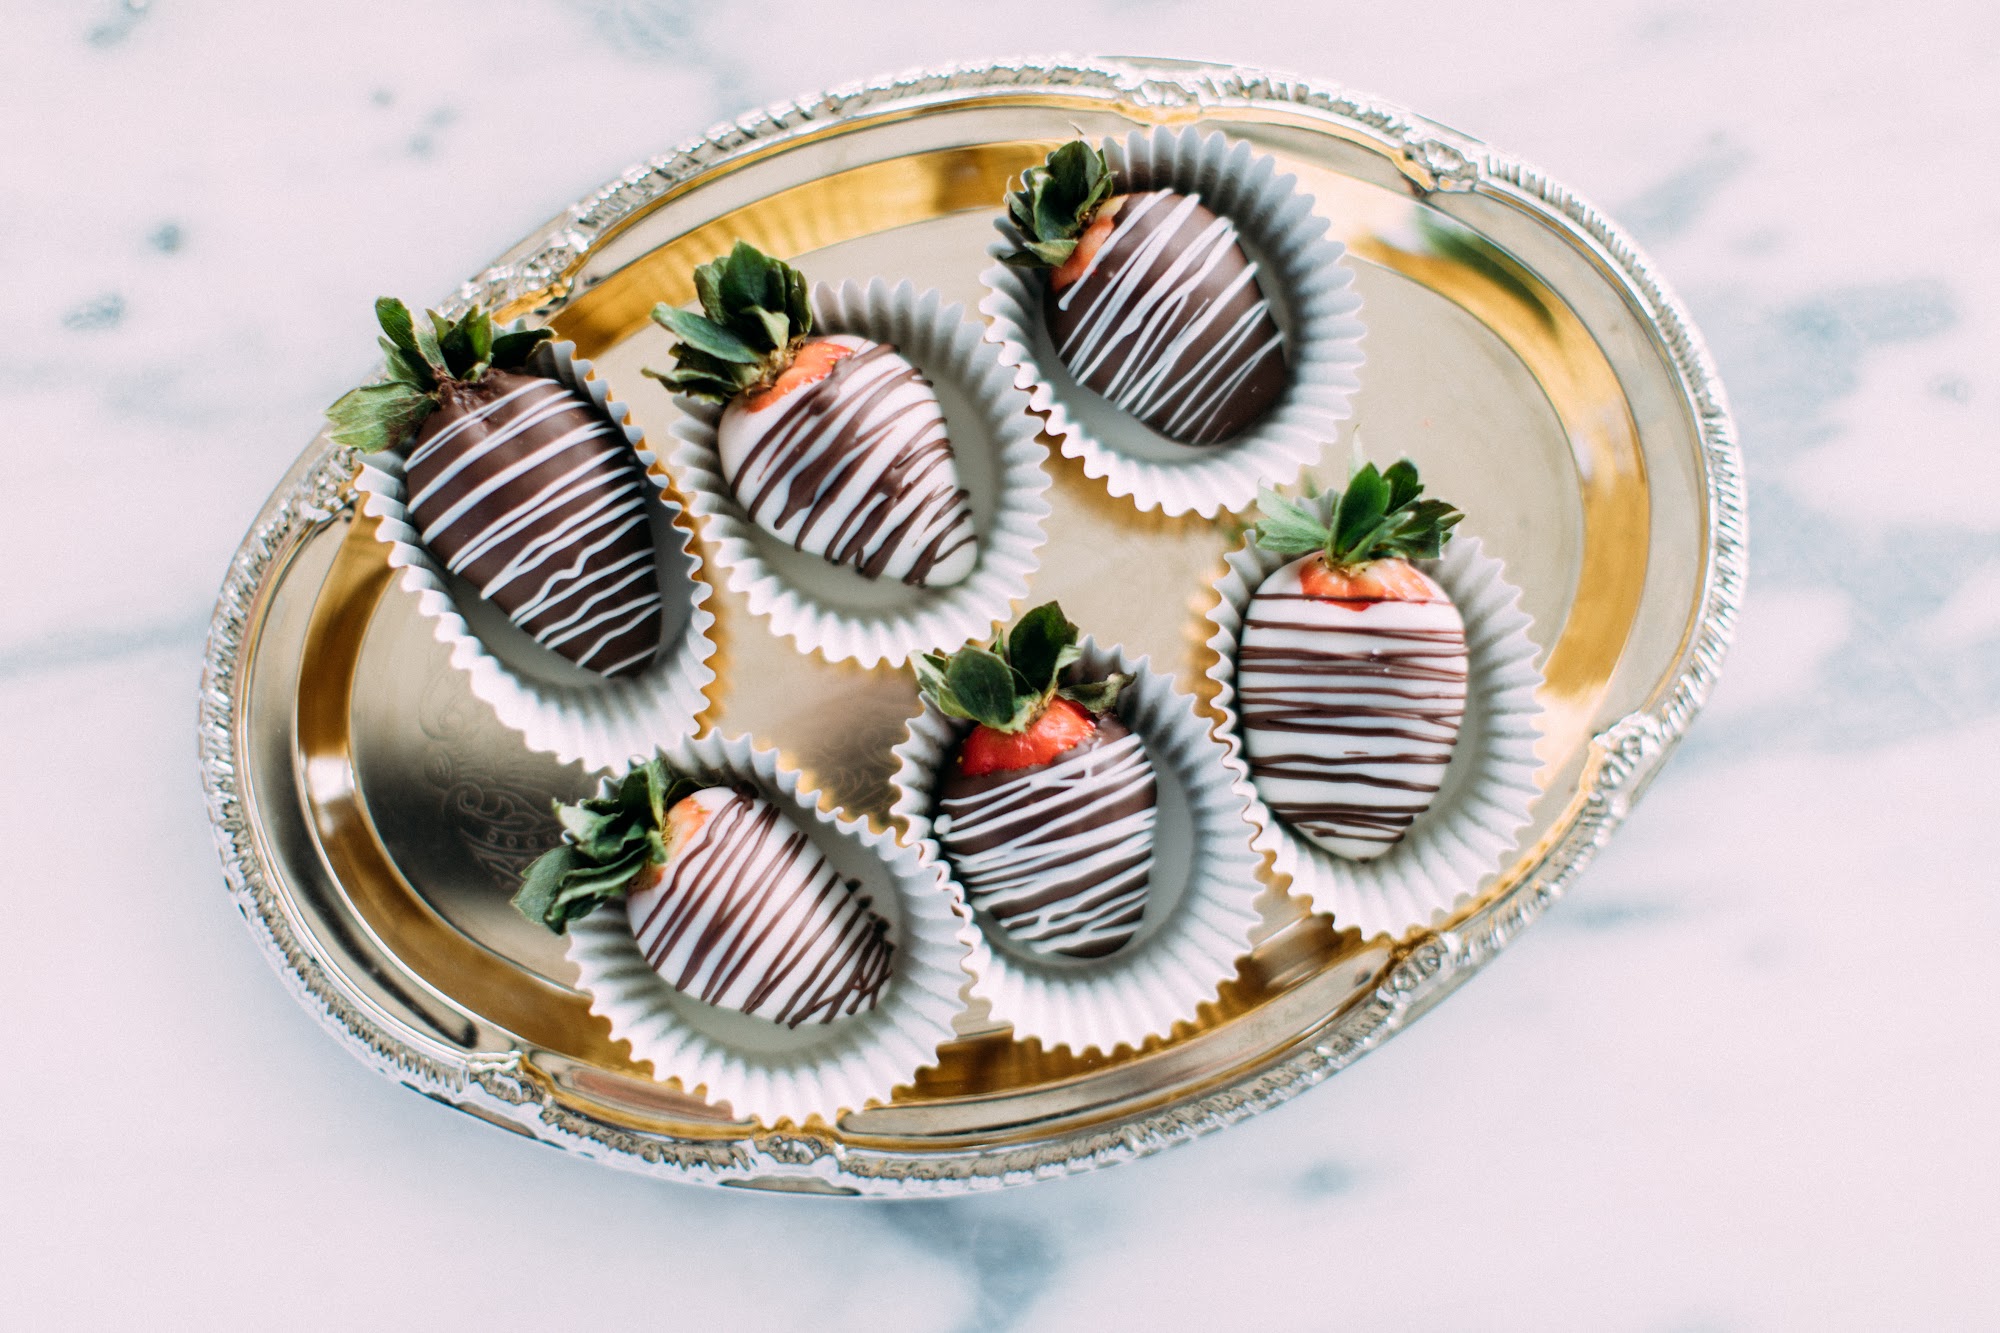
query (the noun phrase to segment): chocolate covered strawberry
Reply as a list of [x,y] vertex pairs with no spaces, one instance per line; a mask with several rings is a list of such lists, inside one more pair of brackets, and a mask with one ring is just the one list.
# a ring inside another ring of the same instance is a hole
[[921,691],[943,714],[974,722],[941,777],[933,827],[971,904],[1022,947],[1036,954],[1092,958],[1112,953],[1129,941],[1141,925],[1152,861],[1157,783],[1143,743],[1112,711],[1126,678],[1063,683],[1078,657],[1075,628],[1051,602],[1027,614],[991,651],[971,646],[947,657],[931,653],[915,661]]
[[347,393],[328,410],[331,439],[364,450],[401,452],[409,515],[429,552],[538,641],[578,665],[608,676],[632,675],[652,663],[662,636],[661,598],[643,465],[620,429],[583,397],[557,380],[525,372],[525,362],[549,329],[496,333],[489,317],[477,307],[455,322],[432,312],[418,323],[401,301],[384,298],[375,303],[390,379]]
[[675,775],[655,759],[631,769],[606,796],[556,808],[565,830],[565,840],[530,866],[513,904],[524,916],[556,932],[603,904],[621,898],[634,937],[647,961],[669,985],[696,999],[791,1027],[825,1022],[873,1008],[891,973],[892,949],[885,922],[851,883],[842,880],[807,836],[773,804],[743,789],[702,785]]
[[915,586],[942,587],[961,582],[977,564],[977,540],[967,493],[961,487],[941,405],[927,378],[891,346],[848,335],[816,337],[804,279],[796,270],[740,241],[729,255],[695,269],[701,314],[660,304],[653,317],[681,340],[674,348],[675,369],[648,372],[679,394],[726,404],[716,427],[716,444],[724,477],[738,503],[755,524],[798,549],[855,569],[869,578],[890,578]]
[[1439,556],[1461,514],[1446,502],[1423,499],[1417,470],[1405,459],[1379,474],[1372,464],[1359,468],[1343,494],[1326,499],[1331,520],[1323,523],[1314,510],[1266,490],[1254,539],[1267,551],[1299,557],[1267,576],[1249,602],[1235,668],[1242,734],[1254,782],[1265,803],[1295,831],[1331,852],[1354,859],[1372,859],[1393,847],[1435,798],[1462,724],[1467,688],[1467,650],[1462,617],[1443,588],[1409,561]]
[[1205,207],[1199,196],[1162,190],[1115,194],[1116,185],[1101,152],[1075,140],[1023,174],[1023,189],[1008,195],[1009,217],[1022,245],[1007,261],[1049,270],[1044,316],[1057,354],[1074,379],[1169,439],[1192,445],[1220,444],[1245,430],[1272,406],[1288,383],[1283,339],[1232,222]]

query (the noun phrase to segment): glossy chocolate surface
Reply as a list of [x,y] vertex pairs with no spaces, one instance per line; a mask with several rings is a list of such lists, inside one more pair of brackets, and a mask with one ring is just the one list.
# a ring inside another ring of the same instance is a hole
[[1157,783],[1142,742],[1113,714],[1104,714],[1092,735],[1047,764],[967,777],[954,757],[939,786],[937,829],[942,846],[972,904],[1017,943],[1033,952],[1087,958],[1108,955],[1127,944],[1141,925],[1151,866]]
[[1168,438],[1194,446],[1223,443],[1249,427],[1275,402],[1288,382],[1282,336],[1259,284],[1259,274],[1238,243],[1234,226],[1202,205],[1198,197],[1157,191],[1117,197],[1104,206],[1117,208],[1111,232],[1079,278],[1049,293],[1045,318],[1060,358],[1076,380]]
[[649,486],[637,457],[621,432],[583,399],[554,380],[492,369],[474,384],[445,384],[439,407],[426,418],[410,447],[405,469],[409,510],[430,552],[545,646],[581,666],[608,676],[632,675],[652,663],[662,636],[661,598],[647,503]]

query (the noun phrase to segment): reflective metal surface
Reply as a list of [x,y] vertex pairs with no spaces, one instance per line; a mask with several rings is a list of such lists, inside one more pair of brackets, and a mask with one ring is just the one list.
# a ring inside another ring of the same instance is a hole
[[[1371,458],[1412,456],[1524,590],[1546,665],[1543,796],[1519,854],[1445,929],[1367,942],[1268,893],[1268,936],[1200,1020],[1139,1051],[1079,1060],[977,1022],[889,1105],[802,1127],[746,1125],[643,1076],[574,991],[559,941],[515,918],[505,903],[518,867],[554,837],[547,802],[585,791],[587,775],[528,752],[465,690],[344,489],[353,463],[314,441],[246,540],[218,606],[202,703],[203,769],[230,886],[294,992],[354,1051],[395,1078],[501,1126],[632,1169],[721,1184],[830,1193],[946,1193],[1088,1168],[1152,1151],[1284,1099],[1371,1049],[1467,977],[1538,913],[1604,841],[1698,706],[1719,664],[1742,585],[1742,509],[1730,420],[1695,335],[1629,243],[1585,205],[1516,162],[1403,112],[1281,76],[1181,65],[1061,62],[958,70],[851,90],[761,117],[636,170],[551,224],[457,294],[550,322],[593,358],[657,445],[666,443],[674,408],[637,370],[665,362],[666,337],[645,319],[654,300],[688,300],[688,269],[742,237],[793,260],[815,280],[905,275],[974,306],[990,225],[1008,178],[1063,138],[1162,122],[1217,126],[1281,156],[1354,252],[1369,332],[1356,424]],[[1133,513],[1057,457],[1049,543],[1029,603],[1057,596],[1078,623],[1174,669],[1190,691],[1203,682],[1202,609],[1233,525]],[[777,745],[850,812],[885,817],[891,749],[916,705],[908,675],[803,657],[753,619],[715,573],[720,653],[706,723]],[[1319,468],[1337,485],[1352,445],[1342,437]]]

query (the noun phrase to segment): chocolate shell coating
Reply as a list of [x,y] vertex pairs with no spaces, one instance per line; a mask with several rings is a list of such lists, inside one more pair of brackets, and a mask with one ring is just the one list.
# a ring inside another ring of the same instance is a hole
[[553,379],[489,369],[476,383],[442,385],[439,407],[426,418],[411,445],[404,468],[410,513],[429,551],[539,642],[580,666],[613,677],[638,673],[654,660],[662,635],[661,597],[647,503],[649,486],[638,458],[623,435],[584,399]]
[[1140,927],[1148,890],[1156,812],[1156,780],[1143,744],[1113,713],[1098,717],[1096,732],[1046,765],[967,777],[954,756],[940,785],[934,830],[972,904],[1018,944],[1034,953],[1095,959],[1126,945]]
[[868,578],[892,578],[913,586],[947,586],[962,581],[977,564],[977,542],[967,491],[961,488],[940,402],[923,373],[889,346],[850,335],[814,340],[849,348],[823,379],[756,406],[739,397],[726,409],[717,426],[717,450],[734,497],[754,523],[798,549],[853,568]]
[[1243,252],[1232,223],[1208,210],[1197,197],[1158,191],[1122,196],[1110,234],[1080,278],[1048,296],[1045,318],[1059,356],[1075,380],[1170,439],[1196,446],[1222,443],[1248,428],[1274,404],[1288,382],[1282,336],[1259,284],[1256,267]]
[[675,846],[658,882],[628,896],[628,924],[648,962],[668,984],[700,1000],[793,1028],[805,1023],[825,1023],[873,1008],[891,975],[893,951],[886,923],[852,884],[842,881],[808,836],[770,802],[739,790],[707,788],[684,799],[702,807],[707,816],[684,844]]

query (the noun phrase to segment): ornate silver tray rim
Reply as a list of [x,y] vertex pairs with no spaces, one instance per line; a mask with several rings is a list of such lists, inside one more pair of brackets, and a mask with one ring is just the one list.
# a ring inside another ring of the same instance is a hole
[[1747,575],[1740,451],[1724,393],[1703,343],[1681,306],[1634,243],[1588,203],[1526,164],[1394,105],[1318,81],[1268,71],[1119,60],[1029,59],[933,69],[845,87],[744,116],[639,167],[582,201],[457,291],[450,308],[506,305],[547,289],[633,212],[705,170],[770,148],[793,134],[884,111],[944,104],[978,90],[1096,92],[1135,105],[1180,110],[1265,106],[1305,112],[1387,144],[1425,192],[1485,191],[1562,218],[1585,237],[1650,319],[1698,421],[1706,483],[1707,575],[1699,612],[1676,669],[1647,707],[1627,715],[1593,739],[1582,814],[1525,879],[1451,931],[1433,935],[1390,962],[1372,994],[1331,1021],[1312,1042],[1255,1072],[1190,1099],[1052,1141],[999,1149],[913,1154],[850,1146],[810,1133],[762,1133],[736,1141],[696,1142],[632,1131],[569,1109],[520,1069],[520,1055],[467,1055],[390,1020],[322,960],[287,915],[265,875],[266,858],[237,767],[236,707],[261,591],[307,535],[351,506],[355,456],[333,447],[297,464],[254,523],[228,569],[208,635],[198,713],[200,770],[227,887],[273,966],[301,1004],[368,1066],[434,1099],[520,1134],[629,1170],[704,1183],[808,1193],[910,1197],[961,1194],[1142,1158],[1282,1103],[1358,1059],[1456,989],[1562,894],[1620,823],[1706,699],[1730,642]]

